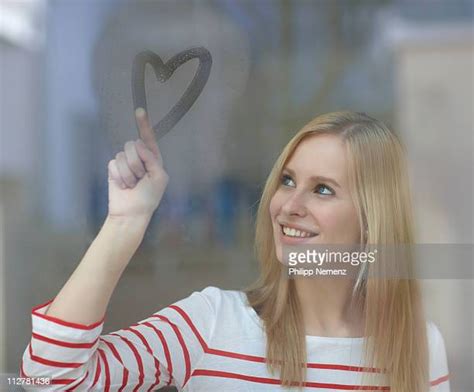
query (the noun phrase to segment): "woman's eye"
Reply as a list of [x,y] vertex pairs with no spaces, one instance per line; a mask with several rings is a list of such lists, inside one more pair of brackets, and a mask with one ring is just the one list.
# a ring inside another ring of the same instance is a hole
[[[334,191],[330,188],[327,186],[323,184],[321,184],[316,186],[315,191],[321,195],[334,195]],[[321,188],[322,189],[326,190],[324,192],[320,192]]]
[[[330,196],[335,194],[335,192],[329,187],[323,184],[320,184],[316,186],[315,191],[317,193],[324,196]],[[296,185],[292,178],[288,175],[282,175],[281,180],[281,184],[285,186],[295,187]]]
[[281,181],[282,184],[286,186],[293,186],[295,185],[294,182],[291,177],[287,175],[283,175]]

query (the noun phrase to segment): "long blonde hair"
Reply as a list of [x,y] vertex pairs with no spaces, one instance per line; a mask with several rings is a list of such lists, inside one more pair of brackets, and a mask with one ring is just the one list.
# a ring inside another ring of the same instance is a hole
[[[360,222],[361,244],[414,244],[414,234],[409,184],[403,146],[398,137],[381,122],[370,117],[364,113],[341,111],[318,116],[302,128],[288,143],[277,160],[266,182],[257,212],[255,249],[260,266],[260,277],[245,290],[250,305],[257,311],[264,325],[267,339],[266,360],[268,370],[274,375],[279,370],[281,385],[303,387],[306,380],[306,357],[305,334],[302,315],[293,280],[286,277],[276,256],[272,225],[269,209],[270,202],[278,187],[283,168],[300,142],[307,136],[326,133],[339,135],[345,142],[349,160],[349,179],[351,192]],[[365,318],[364,337],[364,352],[365,366],[380,369],[392,392],[419,392],[428,390],[428,347],[425,321],[419,282],[413,279],[400,278],[384,279],[370,277],[371,264],[364,263],[352,291],[352,302],[358,305]],[[367,382],[372,375],[364,373],[362,382]],[[406,261],[410,268],[414,260],[409,257]]]

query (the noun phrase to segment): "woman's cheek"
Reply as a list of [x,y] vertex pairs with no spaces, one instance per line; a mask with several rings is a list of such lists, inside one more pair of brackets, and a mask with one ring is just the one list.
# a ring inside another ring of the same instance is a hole
[[279,207],[279,199],[278,190],[273,196],[270,202],[270,206],[269,206],[271,218],[275,218],[278,213]]
[[341,234],[341,240],[352,242],[358,235],[358,222],[356,214],[352,209],[346,206],[341,207],[336,211],[331,214],[324,217],[324,221],[331,232]]

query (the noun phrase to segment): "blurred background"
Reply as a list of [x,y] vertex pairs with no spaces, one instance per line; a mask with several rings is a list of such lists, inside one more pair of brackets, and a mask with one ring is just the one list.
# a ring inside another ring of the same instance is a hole
[[[140,248],[117,285],[106,319],[104,333],[123,328],[208,285],[237,290],[257,278],[258,269],[253,252],[254,218],[260,194],[269,171],[283,146],[300,127],[320,113],[344,109],[363,111],[387,123],[402,136],[408,150],[419,243],[473,244],[474,29],[472,0],[426,1],[232,0],[146,1],[0,0],[0,141],[0,371],[15,373],[31,333],[31,308],[54,297],[70,276],[103,223],[107,210],[107,164],[128,140],[137,138],[131,95],[131,69],[134,55],[145,49],[153,50],[165,60],[184,49],[202,45],[212,53],[213,63],[209,81],[192,109],[159,143],[171,182]],[[464,280],[423,280],[427,314],[441,329],[447,346],[452,391],[473,391],[473,275]],[[196,59],[182,66],[162,85],[147,70],[147,89],[150,115],[154,124],[175,104],[196,72]]]

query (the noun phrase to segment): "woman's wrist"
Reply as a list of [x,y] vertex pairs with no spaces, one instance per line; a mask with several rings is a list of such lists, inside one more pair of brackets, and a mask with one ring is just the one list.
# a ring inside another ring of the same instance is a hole
[[[138,216],[134,217],[114,216],[107,216],[107,217],[98,235],[90,247],[101,256],[97,257],[106,269],[116,270],[120,274],[129,262],[142,241],[151,218],[151,216]],[[99,261],[95,260],[91,263],[95,265]]]
[[107,215],[104,225],[113,226],[117,230],[135,232],[145,231],[151,219],[152,215],[145,215],[131,216],[127,216]]
[[118,248],[138,247],[142,241],[152,216],[147,215],[139,216],[114,216],[108,215],[101,230],[103,234],[114,242]]

